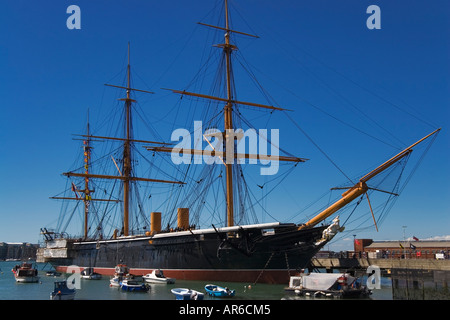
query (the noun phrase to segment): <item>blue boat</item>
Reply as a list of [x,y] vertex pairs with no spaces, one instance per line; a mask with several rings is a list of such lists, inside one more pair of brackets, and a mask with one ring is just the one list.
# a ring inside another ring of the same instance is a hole
[[175,288],[170,291],[176,296],[176,300],[203,300],[204,296],[205,295],[201,292],[195,290],[183,288]]
[[51,293],[50,296],[50,300],[73,300],[75,296],[75,289],[71,289],[67,287],[67,282],[68,281],[64,280],[62,281],[58,281],[54,282],[54,289]]
[[123,291],[140,292],[146,292],[151,288],[145,284],[139,282],[135,280],[125,279],[121,282],[120,286]]
[[234,297],[235,295],[235,290],[230,290],[226,287],[221,287],[217,285],[212,284],[208,284],[204,286],[206,291],[210,296],[225,298],[230,297]]

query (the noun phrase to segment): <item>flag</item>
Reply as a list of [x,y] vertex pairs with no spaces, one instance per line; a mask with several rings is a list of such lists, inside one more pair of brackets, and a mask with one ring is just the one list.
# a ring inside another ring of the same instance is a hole
[[73,182],[72,183],[72,190],[75,194],[76,198],[78,199],[77,190],[77,188]]
[[416,249],[416,245],[415,247],[414,245],[410,243],[410,247],[413,251],[414,250]]
[[417,237],[413,236],[413,238],[415,241],[419,241],[419,239]]

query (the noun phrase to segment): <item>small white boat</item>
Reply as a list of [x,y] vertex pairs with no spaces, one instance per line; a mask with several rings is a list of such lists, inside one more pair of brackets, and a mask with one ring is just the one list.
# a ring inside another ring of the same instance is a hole
[[172,293],[176,296],[176,300],[203,300],[204,296],[204,293],[195,290],[184,288],[176,288],[171,290]]
[[115,271],[114,275],[110,280],[110,287],[120,287],[121,285],[121,283],[128,275],[129,270],[127,266],[122,264],[120,264],[115,267]]
[[24,263],[21,265],[17,265],[13,267],[12,271],[14,275],[16,282],[23,283],[35,283],[39,281],[40,277],[39,278],[37,269],[33,268],[31,263]]
[[84,279],[95,280],[99,280],[102,278],[101,274],[94,272],[94,268],[88,267],[89,268],[85,268],[81,273],[81,277]]
[[155,269],[150,273],[143,276],[141,277],[148,283],[167,284],[174,284],[176,279],[174,278],[168,278],[164,275],[162,270],[158,269]]
[[120,287],[123,277],[119,276],[116,276],[116,275],[110,279],[110,287]]
[[75,289],[69,289],[67,286],[67,282],[68,281],[64,280],[62,281],[58,281],[54,282],[54,289],[50,294],[50,300],[73,300],[75,297],[75,293],[76,293]]

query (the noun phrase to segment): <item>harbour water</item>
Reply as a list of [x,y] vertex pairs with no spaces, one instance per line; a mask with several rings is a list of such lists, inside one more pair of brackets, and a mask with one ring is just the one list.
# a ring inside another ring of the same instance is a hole
[[[154,284],[150,285],[150,289],[147,293],[135,292],[124,292],[117,288],[109,287],[109,277],[105,276],[100,280],[91,280],[81,279],[80,288],[76,293],[75,300],[175,300],[174,295],[170,291],[172,288],[183,287],[205,292],[204,287],[207,283],[203,281],[189,281],[177,279],[175,284],[168,285]],[[0,300],[49,300],[55,281],[65,279],[68,275],[63,274],[58,277],[46,276],[46,272],[50,269],[50,265],[37,263],[40,279],[39,283],[16,283],[12,271],[13,266],[20,263],[20,261],[2,261],[0,264]],[[287,285],[255,284],[251,284],[231,282],[213,282],[216,284],[236,290],[236,296],[232,299],[233,301],[244,300],[273,300],[290,300],[294,299],[303,300],[312,298],[299,297],[288,294],[284,290]],[[382,276],[381,283],[381,289],[374,289],[372,295],[365,299],[378,300],[392,300],[392,291],[391,280]],[[219,300],[216,298],[210,297],[205,295],[205,300]]]

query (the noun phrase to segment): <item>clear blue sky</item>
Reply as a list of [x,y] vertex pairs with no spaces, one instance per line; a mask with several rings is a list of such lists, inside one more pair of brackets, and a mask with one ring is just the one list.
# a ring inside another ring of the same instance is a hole
[[[275,0],[230,0],[234,28],[261,36],[256,40],[238,37],[240,52],[252,66],[256,76],[278,104],[294,111],[290,114],[347,175],[354,177],[383,162],[390,156],[438,127],[444,128],[377,233],[373,227],[357,233],[357,238],[402,239],[405,225],[407,237],[425,238],[450,235],[449,172],[450,140],[449,135],[450,23],[448,17],[450,5],[447,0],[390,1],[332,0],[305,1]],[[0,200],[0,241],[39,241],[39,227],[52,225],[58,217],[60,204],[48,199],[66,187],[61,173],[68,170],[77,151],[71,134],[83,132],[88,108],[96,120],[106,104],[104,83],[115,81],[126,64],[126,45],[131,41],[133,70],[137,70],[136,82],[141,88],[156,91],[155,97],[145,99],[143,106],[148,106],[150,118],[156,118],[178,99],[159,89],[163,87],[184,89],[194,75],[204,48],[207,32],[195,22],[218,23],[213,14],[218,12],[216,0],[133,1],[26,1],[19,0],[3,2],[0,14],[0,90],[2,98],[0,127],[1,169]],[[283,131],[290,122],[282,115],[274,115],[281,131],[280,146],[298,156],[312,159],[298,167],[272,205],[282,211],[294,214],[331,188],[346,182],[346,178],[296,128]],[[73,4],[81,7],[81,30],[68,30],[66,8]],[[381,30],[369,30],[366,26],[368,5],[378,5],[381,10]],[[253,89],[239,88],[239,98],[266,103]],[[338,240],[345,246],[352,242],[350,234]],[[379,139],[374,139],[347,126],[343,121]],[[316,106],[341,120],[332,119],[311,105]]]

